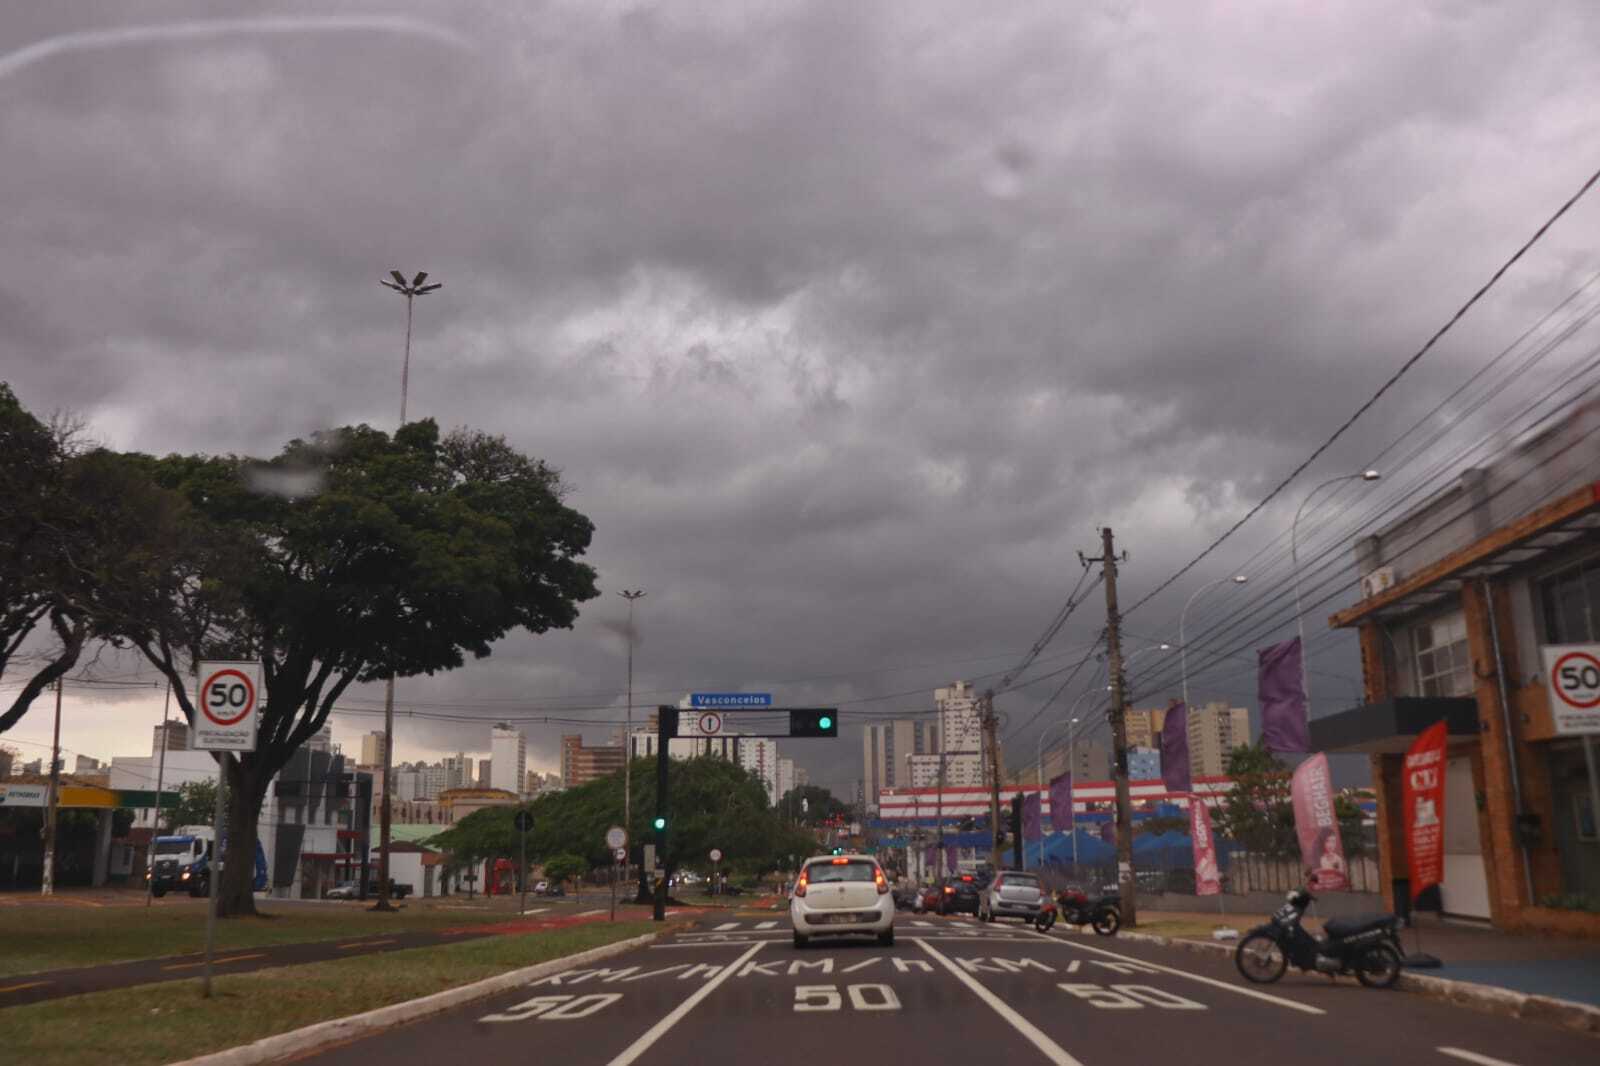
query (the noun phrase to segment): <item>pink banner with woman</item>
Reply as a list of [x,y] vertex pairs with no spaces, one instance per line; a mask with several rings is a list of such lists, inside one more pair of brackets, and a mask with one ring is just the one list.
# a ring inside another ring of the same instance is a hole
[[1343,890],[1349,888],[1349,878],[1335,806],[1327,755],[1319,754],[1306,760],[1293,772],[1291,794],[1296,829],[1309,889],[1325,891]]
[[1221,890],[1219,866],[1208,807],[1195,797],[1190,799],[1190,828],[1193,845],[1196,893],[1199,896],[1217,895]]

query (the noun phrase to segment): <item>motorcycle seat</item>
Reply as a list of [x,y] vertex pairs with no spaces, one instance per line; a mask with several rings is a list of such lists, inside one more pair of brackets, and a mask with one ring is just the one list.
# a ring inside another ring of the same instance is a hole
[[1371,914],[1348,918],[1333,918],[1324,922],[1324,931],[1330,938],[1345,938],[1379,928],[1385,927],[1395,920],[1394,916],[1385,914]]

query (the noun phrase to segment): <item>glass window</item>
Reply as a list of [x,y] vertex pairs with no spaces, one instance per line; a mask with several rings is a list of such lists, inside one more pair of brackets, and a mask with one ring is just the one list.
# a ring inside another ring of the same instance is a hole
[[1600,639],[1600,558],[1591,558],[1561,571],[1540,583],[1540,597],[1547,644],[1593,643]]
[[869,861],[855,860],[840,861],[831,860],[823,863],[815,863],[809,866],[807,872],[807,880],[813,885],[826,883],[845,882],[874,882],[875,864]]
[[1464,617],[1459,611],[1419,625],[1412,630],[1416,666],[1418,695],[1429,697],[1469,696],[1472,692],[1470,660]]

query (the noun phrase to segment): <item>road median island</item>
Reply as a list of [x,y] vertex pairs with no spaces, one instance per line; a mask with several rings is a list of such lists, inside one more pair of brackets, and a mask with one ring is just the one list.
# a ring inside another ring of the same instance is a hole
[[633,949],[666,930],[647,921],[590,924],[527,935],[494,936],[460,943],[218,977],[213,999],[201,999],[197,980],[87,994],[7,1009],[0,1016],[7,1038],[8,1057],[37,1066],[151,1066],[181,1061],[192,1066],[236,1066],[274,1062],[438,1013],[558,971]]

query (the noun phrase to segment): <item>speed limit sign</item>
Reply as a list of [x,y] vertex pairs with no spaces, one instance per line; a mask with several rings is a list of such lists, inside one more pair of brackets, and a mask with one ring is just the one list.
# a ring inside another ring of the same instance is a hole
[[254,751],[256,744],[258,707],[260,699],[260,662],[200,662],[194,733],[196,749],[215,751]]
[[1550,695],[1550,703],[1555,732],[1563,735],[1600,734],[1600,645],[1559,645],[1542,647]]

